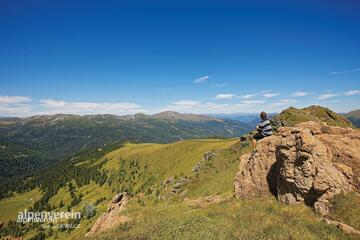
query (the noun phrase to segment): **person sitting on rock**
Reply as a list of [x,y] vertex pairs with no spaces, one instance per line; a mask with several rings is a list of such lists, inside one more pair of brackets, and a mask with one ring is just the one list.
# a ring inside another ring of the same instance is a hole
[[267,115],[264,111],[260,113],[261,122],[256,126],[257,133],[255,133],[252,137],[254,149],[255,151],[256,146],[256,142],[261,139],[272,135],[273,134],[272,130],[272,126],[270,120],[267,119]]

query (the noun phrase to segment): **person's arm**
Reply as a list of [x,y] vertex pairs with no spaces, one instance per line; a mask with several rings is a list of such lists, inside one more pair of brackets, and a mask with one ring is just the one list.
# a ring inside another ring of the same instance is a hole
[[263,128],[265,127],[264,122],[263,120],[262,122],[260,122],[257,126],[257,130],[258,132],[262,132]]
[[260,124],[256,126],[256,130],[259,132],[263,131],[262,130],[261,126],[260,125]]

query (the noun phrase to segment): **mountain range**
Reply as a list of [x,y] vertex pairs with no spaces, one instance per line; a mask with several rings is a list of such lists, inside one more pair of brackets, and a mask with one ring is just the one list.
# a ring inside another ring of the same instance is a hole
[[[241,156],[252,151],[247,135],[253,128],[246,123],[210,116],[164,112],[153,115],[138,114],[130,116],[102,115],[81,116],[64,114],[23,118],[5,118],[0,120],[0,154],[1,158],[0,211],[0,236],[23,237],[27,239],[83,239],[85,235],[97,239],[169,239],[173,236],[186,239],[219,239],[222,235],[226,239],[242,238],[251,239],[271,238],[275,235],[280,239],[298,238],[315,239],[353,239],[334,227],[330,227],[324,223],[308,208],[301,206],[283,206],[271,197],[251,200],[237,201],[232,198],[234,186],[233,181],[238,170]],[[341,115],[321,106],[311,106],[303,109],[288,108],[271,119],[275,129],[282,127],[292,127],[299,123],[311,121],[354,130],[353,124]],[[26,208],[33,211],[80,211],[84,216],[77,221],[63,222],[70,224],[80,224],[80,228],[68,229],[45,224],[22,225],[13,221],[17,213]],[[360,228],[360,218],[354,217],[349,220],[349,215],[356,216],[358,197],[351,195],[342,198],[341,207],[331,210],[332,216]],[[119,225],[111,230],[109,221]],[[96,209],[90,214],[88,208]]]
[[173,112],[164,112],[154,115],[137,114],[129,116],[105,115],[91,115],[85,116],[60,114],[28,117],[24,118],[6,118],[0,119],[0,164],[7,167],[1,168],[0,179],[9,177],[29,174],[32,170],[51,165],[62,160],[69,159],[78,152],[100,147],[115,142],[142,142],[167,143],[187,139],[218,137],[225,138],[238,136],[252,130],[250,125],[237,121],[224,119],[219,119],[202,115],[184,114]]

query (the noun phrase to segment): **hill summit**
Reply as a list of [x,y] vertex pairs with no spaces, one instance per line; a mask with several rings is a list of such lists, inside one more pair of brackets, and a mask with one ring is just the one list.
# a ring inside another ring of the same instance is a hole
[[348,127],[353,127],[352,123],[343,116],[325,107],[314,105],[303,109],[299,109],[292,107],[288,108],[284,110],[278,115],[273,118],[273,121],[276,127],[287,126],[293,126],[299,123],[309,121],[320,122],[324,122],[331,126]]

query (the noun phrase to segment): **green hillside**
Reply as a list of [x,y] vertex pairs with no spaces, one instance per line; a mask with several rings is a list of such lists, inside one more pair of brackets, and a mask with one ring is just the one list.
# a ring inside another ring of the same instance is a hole
[[284,126],[293,126],[298,123],[308,121],[324,122],[330,125],[344,127],[353,127],[350,121],[344,117],[338,114],[327,108],[319,106],[310,106],[310,107],[299,109],[292,107],[284,110],[279,114],[273,118],[273,122],[277,127]]
[[[113,141],[105,145],[83,148],[67,159],[55,162],[51,166],[41,168],[42,161],[34,160],[39,167],[36,173],[19,179],[3,178],[0,188],[0,220],[6,223],[0,230],[0,236],[22,236],[26,239],[82,239],[102,213],[106,212],[110,202],[116,193],[127,192],[131,198],[125,213],[132,221],[94,237],[97,239],[258,239],[353,239],[353,236],[345,235],[335,228],[327,225],[307,206],[286,206],[281,204],[273,197],[249,200],[234,200],[233,195],[233,181],[239,165],[240,158],[243,154],[252,150],[249,140],[241,141],[235,138],[223,139],[197,139],[176,141],[171,143],[133,143],[123,140]],[[332,125],[353,127],[345,118],[325,108],[314,106],[302,110],[293,108],[287,109],[273,119],[280,126],[290,126],[303,121],[324,121]],[[80,228],[64,228],[46,223],[40,224],[22,224],[14,222],[17,213],[25,208],[34,211],[78,211],[82,213],[82,218],[78,220],[61,220],[60,224],[80,224]],[[339,219],[354,226],[360,226],[360,220],[357,216],[360,211],[358,195],[348,196],[335,200],[331,215],[335,219]],[[199,124],[212,118],[199,115],[178,115],[172,112],[167,112],[149,117],[143,114],[125,118],[121,121],[130,121],[134,117],[144,125],[159,119],[179,127],[183,124]],[[38,152],[14,143],[2,143],[0,146],[6,166],[17,162],[17,155],[30,161],[29,156],[36,156],[40,160],[46,157]],[[79,119],[75,116],[64,115],[45,119],[31,119],[30,126],[57,128],[62,118]],[[45,141],[48,136],[42,131],[36,137]],[[151,129],[167,136],[168,135],[152,125]],[[211,124],[223,124],[222,120],[215,120]],[[10,119],[9,126],[20,119]],[[94,118],[100,121],[97,116],[92,116],[90,123]],[[94,209],[90,215],[88,208]],[[13,159],[10,163],[5,159]],[[71,138],[69,131],[66,136]],[[100,116],[105,118],[114,116]]]
[[[82,239],[101,214],[105,212],[110,201],[117,192],[127,191],[132,196],[126,211],[132,221],[99,235],[94,239],[242,239],[325,239],[352,239],[352,237],[344,235],[336,228],[328,226],[310,209],[304,206],[288,206],[280,204],[272,197],[250,200],[236,200],[232,199],[233,189],[233,180],[242,154],[251,150],[248,142],[240,142],[236,139],[202,139],[181,141],[169,144],[135,144],[113,145],[103,149],[96,149],[79,154],[74,160],[46,173],[36,181],[41,185],[41,192],[33,196],[34,191],[22,194],[0,201],[0,212],[3,212],[10,202],[20,202],[11,208],[11,212],[22,211],[25,206],[21,200],[32,198],[37,201],[34,205],[34,210],[43,208],[49,211],[84,211],[90,204],[97,210],[94,216],[83,217],[80,221],[80,228],[63,230],[45,223],[41,225],[19,226],[11,221],[8,226],[0,230],[1,236],[22,232],[25,239],[46,237],[46,239]],[[8,221],[14,214],[0,215],[0,221]],[[104,176],[105,181],[101,181],[97,176]]]
[[345,117],[356,127],[360,128],[360,109],[356,110],[355,110],[348,113],[343,116]]
[[[79,210],[83,209],[88,204],[97,204],[97,216],[106,210],[107,204],[116,192],[125,191],[134,196],[140,193],[144,193],[147,199],[155,204],[159,199],[177,199],[181,193],[172,195],[170,190],[177,184],[185,179],[186,184],[182,187],[181,192],[187,191],[189,196],[201,195],[203,190],[208,194],[213,194],[224,191],[231,195],[233,178],[238,165],[238,157],[243,148],[238,144],[236,139],[221,140],[213,139],[205,140],[191,140],[178,142],[170,144],[127,144],[114,151],[111,149],[118,147],[118,145],[83,153],[75,158],[71,163],[64,163],[44,173],[34,181],[41,185],[42,197],[34,205],[34,210]],[[217,156],[202,165],[202,169],[196,173],[191,170],[196,163],[203,159],[203,154],[210,151],[218,152]],[[71,236],[81,233],[81,237],[88,230],[85,228],[77,229],[70,233],[60,232],[56,234],[67,234]],[[170,177],[174,179],[165,190],[162,182]],[[90,226],[94,223],[95,217],[89,220],[85,219],[83,223]],[[26,236],[31,236],[38,227],[27,230]],[[199,188],[197,181],[203,181],[203,188]],[[104,176],[106,183],[101,181],[98,176]],[[218,171],[218,166],[223,168],[222,172]],[[8,219],[0,217],[0,222]],[[229,155],[229,159],[223,157]],[[208,183],[206,179],[212,179]],[[17,195],[10,199],[16,199]],[[5,199],[0,202],[9,200]]]
[[172,113],[171,111],[153,115],[136,114],[132,116],[98,115],[83,116],[58,114],[59,115],[37,116],[26,118],[6,118],[0,119],[0,165],[6,166],[0,170],[0,179],[25,176],[33,173],[42,168],[50,167],[60,161],[71,159],[75,154],[88,149],[99,148],[111,143],[129,141],[139,143],[147,142],[162,143],[167,143],[185,139],[191,139],[213,137],[235,137],[250,131],[250,126],[237,121],[216,119],[200,115]]

